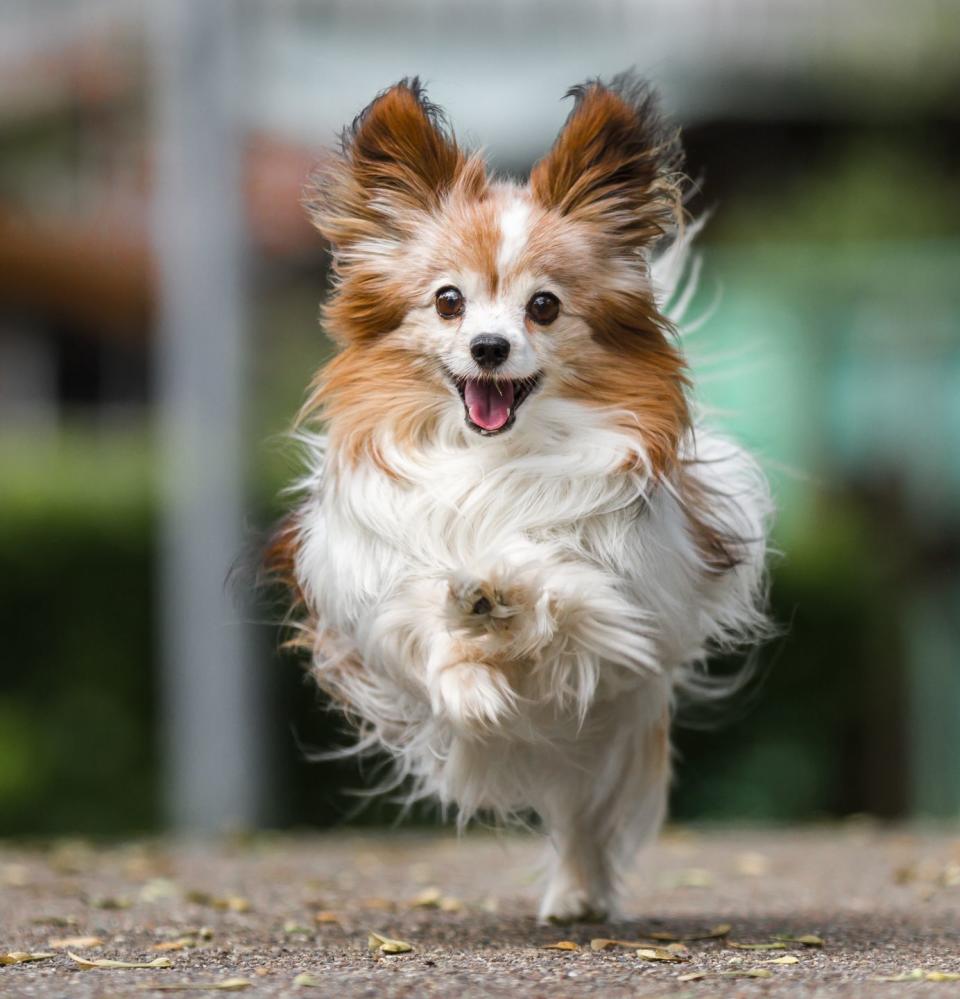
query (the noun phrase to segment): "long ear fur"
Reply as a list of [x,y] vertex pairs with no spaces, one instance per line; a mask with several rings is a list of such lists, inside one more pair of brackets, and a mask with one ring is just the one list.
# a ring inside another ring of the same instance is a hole
[[[322,162],[306,195],[306,206],[312,220],[338,254],[365,240],[391,238],[401,240],[412,233],[425,212],[433,211],[458,180],[469,162],[458,146],[439,108],[428,101],[417,77],[402,80],[375,98],[341,134],[340,150]],[[474,169],[474,182],[482,183],[486,178]]]
[[608,85],[596,79],[572,88],[566,96],[575,98],[574,106],[551,151],[534,167],[530,179],[533,196],[542,206],[593,224],[599,224],[627,250],[648,244],[677,224],[681,211],[680,171],[682,154],[677,131],[667,126],[659,113],[657,99],[650,87],[629,72],[614,77]]

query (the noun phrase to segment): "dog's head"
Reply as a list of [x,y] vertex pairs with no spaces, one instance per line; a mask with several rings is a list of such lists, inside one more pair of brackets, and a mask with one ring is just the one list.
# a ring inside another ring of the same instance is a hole
[[628,75],[606,85],[596,80],[570,90],[575,104],[552,149],[533,169],[525,186],[491,179],[480,156],[462,151],[437,109],[427,101],[417,80],[401,82],[374,100],[344,133],[340,150],[321,166],[307,202],[313,220],[333,248],[334,287],[324,315],[326,328],[343,349],[320,376],[313,403],[329,421],[333,441],[355,459],[364,450],[382,458],[383,446],[417,446],[431,435],[454,427],[464,442],[537,434],[538,399],[563,399],[606,411],[638,437],[638,456],[655,471],[669,465],[688,421],[682,360],[667,323],[657,310],[651,285],[650,255],[653,244],[680,221],[679,150],[676,134],[663,126],[650,91]]

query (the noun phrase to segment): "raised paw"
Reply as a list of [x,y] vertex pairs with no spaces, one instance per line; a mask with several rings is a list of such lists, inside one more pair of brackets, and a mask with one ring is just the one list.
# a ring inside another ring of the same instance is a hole
[[490,581],[484,580],[466,573],[459,573],[450,577],[448,581],[450,610],[455,624],[473,632],[477,632],[503,627],[520,612],[520,606],[510,603],[504,593]]
[[443,668],[438,674],[434,682],[432,701],[435,712],[446,717],[459,729],[465,732],[479,734],[490,730],[513,713],[515,696],[504,676],[496,670],[480,663],[463,662]]

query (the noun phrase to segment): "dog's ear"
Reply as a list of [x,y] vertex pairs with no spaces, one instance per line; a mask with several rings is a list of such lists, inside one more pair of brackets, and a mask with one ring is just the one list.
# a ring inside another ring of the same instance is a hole
[[571,89],[566,96],[574,98],[575,104],[551,151],[533,167],[529,181],[534,198],[544,207],[581,220],[603,226],[607,235],[617,238],[629,248],[645,245],[673,227],[681,214],[680,171],[682,160],[678,132],[665,124],[659,112],[657,98],[649,86],[628,73],[617,76],[607,85],[596,79]]
[[484,182],[481,171],[460,150],[439,109],[427,100],[418,78],[405,79],[378,96],[341,135],[341,149],[321,164],[307,193],[306,202],[312,221],[338,252],[366,240],[403,240],[423,219],[423,214],[432,211],[458,181]]

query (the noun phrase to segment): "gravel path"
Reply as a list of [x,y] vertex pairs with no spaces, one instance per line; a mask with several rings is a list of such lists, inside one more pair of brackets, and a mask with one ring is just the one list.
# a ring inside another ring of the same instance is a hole
[[[857,996],[960,995],[960,981],[936,980],[938,974],[960,973],[960,835],[854,825],[778,832],[670,830],[629,879],[631,920],[598,926],[538,927],[533,917],[537,898],[536,869],[541,847],[533,838],[475,833],[466,837],[413,833],[282,836],[204,845],[137,842],[102,849],[68,841],[43,850],[0,846],[0,952],[47,952],[52,958],[0,967],[1,996],[108,997],[160,994],[174,987],[220,984],[233,980],[249,996],[557,997]],[[646,961],[636,949],[593,950],[595,938],[616,938],[665,949],[670,939],[703,935],[720,924],[731,924],[728,934],[674,945],[681,961]],[[66,951],[91,959],[170,960],[169,968],[84,970]],[[390,956],[368,952],[368,930],[410,943],[412,952]],[[822,946],[787,943],[784,949],[744,950],[732,943],[770,943],[777,935],[821,937]],[[934,973],[934,981],[906,984],[875,981],[917,969]],[[565,939],[575,949],[543,949]],[[306,972],[312,985],[294,984]]]

